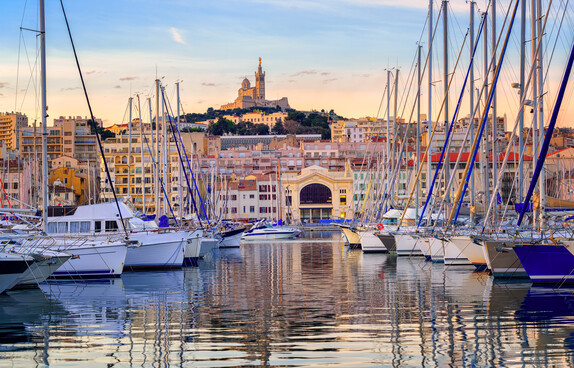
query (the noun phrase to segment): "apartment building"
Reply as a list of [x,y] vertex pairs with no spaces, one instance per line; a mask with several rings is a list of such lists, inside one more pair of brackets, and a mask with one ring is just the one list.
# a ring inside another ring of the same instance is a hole
[[[48,126],[47,149],[48,162],[62,155],[70,156],[87,163],[94,164],[98,163],[98,150],[96,136],[91,133],[91,128],[88,122],[89,118],[75,117],[60,117],[54,120],[54,126]],[[19,150],[21,158],[33,159],[35,156],[39,163],[42,159],[42,125],[39,126],[25,127],[20,130],[20,145]],[[101,125],[103,121],[96,119],[97,123]]]
[[13,150],[18,149],[20,139],[19,134],[20,130],[28,126],[28,120],[27,116],[21,113],[17,112],[11,112],[9,113],[0,113],[0,142],[2,142],[9,148]]

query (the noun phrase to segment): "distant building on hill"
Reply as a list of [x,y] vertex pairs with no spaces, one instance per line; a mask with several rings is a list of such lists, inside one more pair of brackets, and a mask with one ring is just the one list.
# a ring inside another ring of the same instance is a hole
[[290,108],[287,97],[284,97],[278,100],[265,100],[265,72],[262,71],[261,62],[261,58],[259,58],[259,63],[258,70],[255,74],[255,87],[251,87],[250,81],[246,78],[242,81],[241,87],[238,91],[238,96],[234,102],[227,104],[221,106],[221,110],[230,110],[239,108],[244,109],[254,107],[279,107],[284,110]]

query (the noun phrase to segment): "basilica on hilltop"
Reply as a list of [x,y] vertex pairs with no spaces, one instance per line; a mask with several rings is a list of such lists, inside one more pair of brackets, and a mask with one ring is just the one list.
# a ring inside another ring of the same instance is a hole
[[241,87],[238,91],[238,96],[235,101],[221,106],[221,110],[229,110],[239,108],[246,109],[244,108],[259,107],[276,107],[278,106],[283,110],[290,108],[287,97],[284,97],[278,100],[265,100],[265,72],[262,71],[261,58],[259,58],[259,64],[257,72],[255,74],[255,87],[251,87],[250,81],[246,78],[242,81]]

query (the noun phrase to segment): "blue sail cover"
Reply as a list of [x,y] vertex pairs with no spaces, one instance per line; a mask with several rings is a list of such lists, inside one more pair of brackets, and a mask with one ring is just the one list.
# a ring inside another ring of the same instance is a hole
[[[515,203],[515,210],[517,213],[521,213],[523,211],[524,203]],[[532,203],[528,203],[526,209],[525,208],[524,212],[532,212],[533,210],[533,205]]]

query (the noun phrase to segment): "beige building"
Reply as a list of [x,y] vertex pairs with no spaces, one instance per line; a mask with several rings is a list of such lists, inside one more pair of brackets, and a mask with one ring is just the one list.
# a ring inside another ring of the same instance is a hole
[[262,71],[261,62],[261,58],[259,58],[259,64],[257,72],[255,74],[255,87],[251,87],[250,81],[246,78],[242,81],[241,87],[238,91],[238,96],[234,102],[227,104],[221,106],[220,110],[229,110],[238,108],[242,109],[254,107],[258,106],[263,107],[274,107],[279,106],[283,110],[290,108],[287,97],[284,97],[278,100],[265,100],[265,72]]
[[[130,146],[129,132],[125,131],[113,138],[108,138],[103,142],[104,152],[117,197],[129,197],[137,210],[147,214],[167,214],[172,217],[169,206],[165,198],[165,192],[175,214],[179,216],[179,193],[181,184],[182,197],[187,197],[189,193],[185,176],[182,171],[182,182],[179,181],[179,155],[171,134],[168,130],[167,144],[169,155],[166,166],[164,166],[164,157],[156,154],[156,141],[151,139],[151,132],[149,124],[143,124],[143,132],[146,138],[142,142],[140,138],[140,124],[138,119],[134,119],[132,124],[131,149],[131,155],[129,150]],[[205,148],[205,134],[200,132],[181,133],[182,140],[191,166],[195,164],[193,154],[202,155]],[[101,188],[100,197],[103,201],[113,199],[113,194],[106,175],[104,171],[103,158],[100,157],[101,162],[99,175]],[[159,193],[155,191],[155,171],[159,172]],[[189,169],[186,167],[190,184],[193,185]],[[163,156],[163,135],[159,143]],[[166,180],[164,182],[164,171]],[[159,205],[158,211],[155,209]]]
[[353,205],[352,201],[353,179],[349,163],[347,164],[344,171],[330,171],[324,167],[312,166],[303,169],[298,173],[285,173],[281,175],[280,185],[284,194],[284,210],[288,214],[287,219],[296,221],[315,222],[322,220],[346,218],[353,218]]
[[375,137],[386,137],[386,121],[379,119],[368,117],[346,120],[340,120],[331,124],[331,140],[334,142],[364,142],[370,140]]
[[[76,117],[61,117],[54,120],[54,126],[48,126],[47,149],[48,160],[50,161],[62,155],[70,156],[93,165],[98,163],[96,135],[91,134],[91,129],[88,123],[88,118]],[[42,125],[35,127],[26,127],[20,130],[20,144],[19,150],[21,158],[31,158],[35,155],[38,161],[41,162],[42,144]],[[97,119],[98,124],[102,124],[101,120]]]
[[21,129],[27,127],[28,123],[28,119],[27,116],[18,112],[12,112],[10,113],[0,113],[0,141],[4,143],[8,147],[11,149],[18,149],[19,145],[19,133]]
[[260,112],[251,112],[241,116],[240,121],[246,122],[246,121],[250,122],[254,124],[264,124],[268,126],[270,130],[274,128],[275,124],[279,121],[284,122],[288,115],[287,113],[283,112],[278,112],[267,114]]

